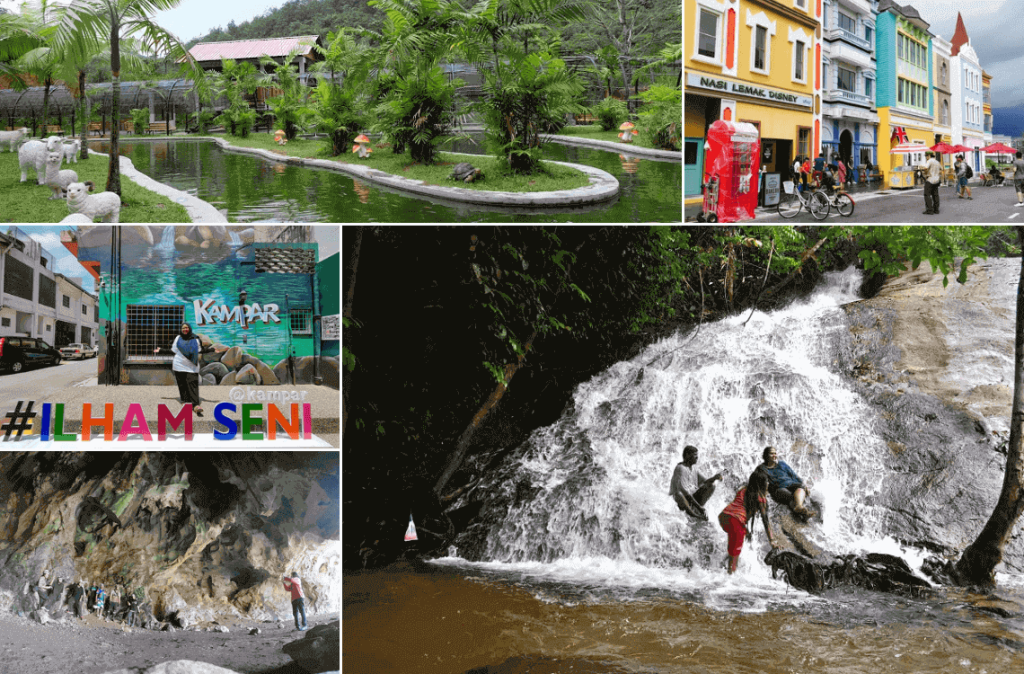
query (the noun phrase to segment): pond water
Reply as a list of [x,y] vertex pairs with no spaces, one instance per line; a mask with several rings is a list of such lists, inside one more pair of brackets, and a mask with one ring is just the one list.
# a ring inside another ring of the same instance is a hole
[[[419,198],[364,182],[340,173],[276,162],[250,155],[226,152],[211,140],[186,140],[121,142],[120,153],[130,158],[137,169],[155,179],[208,201],[235,222],[272,221],[310,222],[681,222],[682,163],[632,158],[615,152],[545,144],[545,158],[589,165],[607,171],[618,179],[622,188],[617,200],[590,207],[562,210],[489,209],[485,207]],[[108,153],[108,142],[93,142],[90,147]]]

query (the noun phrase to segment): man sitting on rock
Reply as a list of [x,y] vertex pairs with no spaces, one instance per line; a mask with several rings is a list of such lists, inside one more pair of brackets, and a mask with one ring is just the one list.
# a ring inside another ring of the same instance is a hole
[[[292,599],[293,614],[297,631],[304,631],[307,629],[305,609],[304,608],[304,596],[300,580],[297,573],[293,571],[292,575],[283,577],[284,588],[290,592]],[[302,624],[300,628],[299,619],[300,612],[302,617]]]
[[804,483],[788,464],[778,459],[775,447],[767,446],[763,452],[763,462],[759,467],[768,475],[769,483],[769,494],[776,502],[787,506],[804,522],[815,516],[815,512],[805,507],[804,502],[807,495],[807,489]]
[[[709,477],[704,477],[694,467],[698,458],[698,450],[695,446],[689,445],[683,449],[683,461],[676,465],[671,481],[669,495],[674,498],[679,509],[698,519],[709,520],[703,508],[714,492],[715,488],[715,482],[722,480],[722,473]],[[690,488],[696,489],[693,493],[688,492]]]

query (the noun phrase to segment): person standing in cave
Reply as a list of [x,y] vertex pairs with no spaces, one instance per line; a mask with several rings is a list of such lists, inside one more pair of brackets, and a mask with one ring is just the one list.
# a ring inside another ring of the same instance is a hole
[[138,605],[138,601],[134,593],[128,593],[125,602],[126,612],[125,621],[129,627],[134,627],[137,614]]
[[202,417],[203,413],[199,391],[199,357],[201,353],[209,353],[215,350],[212,346],[203,347],[199,339],[192,331],[190,325],[186,322],[181,325],[179,334],[174,339],[170,349],[158,348],[154,350],[155,354],[174,354],[172,369],[179,391],[180,398],[183,403],[189,403],[193,405],[193,410],[197,416]]
[[86,592],[84,587],[85,581],[81,580],[72,585],[70,591],[70,595],[72,606],[78,619],[82,619],[84,614],[84,606],[83,608]]
[[[291,593],[292,601],[293,614],[297,631],[305,631],[307,628],[303,589],[297,573],[293,571],[292,575],[283,577],[284,588]],[[300,612],[302,617],[302,626],[299,625],[299,618]]]
[[36,586],[36,591],[39,601],[38,608],[43,608],[45,605],[52,587],[47,584],[47,579],[45,569],[41,574]]
[[120,594],[116,585],[112,589],[109,598],[109,603],[107,617],[107,621],[113,620],[117,621],[117,614],[120,608]]
[[61,577],[56,577],[55,581],[53,585],[50,603],[55,610],[59,611],[63,609],[64,601],[65,586]]
[[95,608],[97,617],[103,617],[103,613],[106,595],[103,584],[99,584],[97,589],[94,608]]

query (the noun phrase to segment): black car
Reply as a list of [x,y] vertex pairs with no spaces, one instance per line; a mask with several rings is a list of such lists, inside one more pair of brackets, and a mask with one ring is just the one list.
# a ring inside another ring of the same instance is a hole
[[44,365],[59,365],[61,361],[61,356],[60,352],[40,339],[28,337],[0,337],[0,367],[15,373],[22,371],[25,366]]

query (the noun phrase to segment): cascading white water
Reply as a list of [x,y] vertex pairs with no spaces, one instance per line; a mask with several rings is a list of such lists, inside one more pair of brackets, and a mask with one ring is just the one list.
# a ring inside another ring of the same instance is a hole
[[174,233],[175,229],[173,225],[166,225],[162,233],[161,239],[155,247],[157,250],[168,251],[174,251],[174,240],[175,238]]
[[229,229],[228,231],[230,244],[233,247],[241,246],[243,242],[240,238],[237,232]]
[[[840,304],[856,300],[862,275],[855,268],[829,275],[812,296],[773,313],[754,312],[704,325],[694,334],[680,334],[651,345],[638,357],[618,364],[578,387],[569,411],[555,424],[536,431],[505,463],[491,483],[478,487],[492,493],[492,510],[481,513],[488,529],[474,557],[502,568],[528,570],[560,578],[605,576],[621,584],[625,577],[644,578],[658,586],[676,584],[681,568],[698,587],[721,586],[727,538],[715,519],[760,462],[763,448],[772,444],[800,476],[812,483],[812,493],[824,507],[822,523],[806,528],[812,540],[835,554],[871,549],[892,551],[871,498],[879,489],[885,441],[872,433],[874,413],[836,369],[835,345],[847,328]],[[726,473],[706,508],[712,522],[700,524],[679,511],[667,491],[672,471],[688,443],[700,448],[699,470],[705,474]],[[752,544],[748,543],[741,558],[741,583],[770,584],[762,560],[767,544],[759,523]]]

